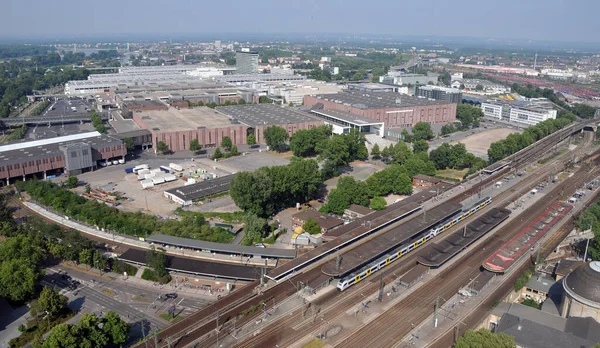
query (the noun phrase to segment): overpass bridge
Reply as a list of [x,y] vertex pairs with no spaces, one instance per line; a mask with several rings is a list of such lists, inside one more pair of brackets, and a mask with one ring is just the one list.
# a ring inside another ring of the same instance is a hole
[[[75,114],[56,116],[47,116],[27,117],[9,118],[0,120],[0,128],[6,128],[17,127],[23,125],[34,125],[45,124],[50,125],[54,124],[75,123],[91,122],[90,115],[86,113],[87,114]],[[108,114],[104,113],[99,114],[101,115],[103,121],[107,121],[109,118]]]

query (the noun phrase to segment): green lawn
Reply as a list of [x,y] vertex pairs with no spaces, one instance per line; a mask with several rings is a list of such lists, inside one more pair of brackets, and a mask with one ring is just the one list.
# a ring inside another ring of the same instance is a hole
[[470,169],[466,168],[461,170],[450,169],[438,170],[436,174],[437,177],[443,178],[447,178],[455,180],[459,180],[461,181],[466,173]]
[[185,317],[181,315],[179,315],[174,318],[169,314],[167,313],[162,313],[158,316],[162,319],[168,322],[172,322],[174,323],[179,321],[183,319]]

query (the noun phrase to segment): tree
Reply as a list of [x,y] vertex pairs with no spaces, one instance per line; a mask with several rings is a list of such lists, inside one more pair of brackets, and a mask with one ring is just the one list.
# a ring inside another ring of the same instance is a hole
[[202,148],[201,144],[200,144],[198,139],[192,139],[190,142],[189,146],[189,150],[193,152],[194,153],[198,153]]
[[66,186],[70,189],[72,189],[78,186],[78,182],[79,182],[77,177],[75,176],[69,176],[66,182]]
[[308,218],[306,222],[304,223],[302,227],[304,231],[309,233],[309,234],[313,235],[321,233],[321,228],[318,222],[312,218]]
[[50,332],[48,336],[43,342],[42,347],[45,348],[81,348],[81,335],[77,326],[69,324],[59,324],[53,328]]
[[466,129],[470,128],[474,126],[479,126],[480,120],[484,115],[482,110],[478,107],[472,105],[466,104],[457,104],[457,118],[461,123],[461,128]]
[[384,198],[377,196],[376,196],[372,198],[370,204],[370,208],[374,210],[381,210],[385,209],[387,204]]
[[411,150],[405,142],[399,142],[394,146],[392,148],[390,144],[390,155],[393,163],[402,164],[412,156],[412,152]]
[[246,212],[260,216],[269,216],[273,211],[273,205],[271,198],[273,188],[272,179],[265,170],[258,170],[254,172],[239,172],[231,182],[230,191],[230,195],[238,207]]
[[374,144],[371,150],[371,156],[374,158],[379,158],[379,157],[381,154],[380,148],[378,144]]
[[82,315],[82,316],[78,324],[80,338],[82,341],[82,346],[101,347],[105,347],[109,342],[109,337],[105,334],[104,330],[100,328],[101,324],[103,325],[103,320],[96,315],[91,313],[86,313]]
[[79,263],[92,266],[92,250],[88,249],[83,249],[79,254]]
[[234,156],[239,155],[239,151],[238,150],[237,145],[232,145],[230,149],[229,155]]
[[420,139],[422,140],[416,140],[413,144],[413,152],[415,153],[424,152],[422,153],[427,153],[429,147],[427,141]]
[[288,140],[289,136],[287,132],[284,128],[277,126],[269,126],[264,132],[264,138],[267,145],[273,150],[277,152],[281,152],[285,150],[286,141]]
[[247,145],[249,145],[251,146],[256,144],[256,138],[254,134],[249,134],[247,137]]
[[479,84],[477,84],[475,89],[478,91],[483,91],[484,87],[483,85]]
[[91,185],[88,183],[86,183],[85,188],[85,192],[89,194],[91,191]]
[[41,275],[34,265],[26,259],[14,259],[10,260],[6,260],[0,264],[0,296],[9,300],[18,302],[26,300],[32,296],[34,292]]
[[127,151],[127,153],[130,153],[134,151],[135,145],[134,140],[130,137],[126,137],[124,138],[123,139],[124,144],[125,143]]
[[55,317],[61,313],[65,309],[68,300],[66,296],[60,294],[53,288],[46,286],[44,286],[38,298],[32,306],[32,312],[35,308],[36,313],[42,313],[47,312],[51,317]]
[[160,140],[157,144],[157,150],[160,154],[164,154],[168,152],[169,151],[169,147],[168,146],[165,142],[161,141]]
[[232,145],[233,145],[232,142],[231,138],[227,136],[225,136],[224,138],[223,136],[221,143],[221,147],[228,150],[231,149]]
[[359,159],[364,159],[368,157],[368,151],[365,144],[366,141],[365,134],[361,132],[356,128],[352,128],[349,133],[343,136],[344,139],[348,148],[350,160]]
[[409,142],[409,143],[413,141],[413,137],[408,131],[405,127],[401,132],[401,140],[406,141],[404,142]]
[[332,166],[336,168],[347,164],[350,160],[350,151],[348,147],[348,143],[342,135],[335,135],[326,141],[320,142],[317,146],[316,151],[320,153],[319,160],[329,161]]
[[246,244],[249,245],[261,242],[266,235],[268,231],[268,224],[266,219],[257,216],[253,214],[247,214],[245,218],[245,223],[244,228]]
[[300,157],[305,157],[314,155],[315,149],[315,143],[312,135],[310,130],[299,130],[294,133],[291,139],[289,144],[291,149],[295,156]]
[[157,248],[153,248],[148,250],[146,254],[146,259],[148,266],[152,268],[156,273],[157,277],[164,277],[168,275],[167,267],[169,263],[164,250],[160,248],[156,249]]
[[441,127],[441,132],[440,130],[441,135],[447,135],[456,132],[456,129],[453,124],[449,123],[450,124],[446,124]]
[[214,152],[212,157],[211,158],[212,160],[219,159],[223,157],[223,153],[221,152],[220,148],[217,148]]
[[434,138],[434,135],[430,124],[425,122],[417,122],[412,129],[414,140],[430,140]]
[[332,190],[328,196],[327,203],[322,209],[326,212],[331,212],[341,214],[352,204],[356,204],[366,206],[369,204],[369,192],[367,184],[363,181],[357,181],[351,176],[342,176],[339,180],[336,188]]
[[387,160],[390,156],[390,150],[387,146],[383,148],[381,152],[381,157],[385,160]]
[[463,336],[459,337],[452,347],[454,348],[515,348],[516,346],[513,337],[503,333],[495,334],[486,329],[481,329],[477,331],[467,330]]
[[103,325],[102,329],[109,339],[112,344],[121,346],[121,345],[125,344],[130,328],[128,324],[120,318],[120,317],[116,312],[112,311],[108,311],[103,319]]

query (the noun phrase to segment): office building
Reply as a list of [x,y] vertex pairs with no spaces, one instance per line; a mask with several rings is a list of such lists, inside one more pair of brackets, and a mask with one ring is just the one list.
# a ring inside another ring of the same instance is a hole
[[508,123],[524,126],[530,126],[549,119],[555,119],[558,111],[554,109],[552,104],[546,98],[539,98],[526,101],[490,100],[482,102],[481,107],[484,113],[484,117]]
[[258,67],[258,60],[259,56],[257,52],[251,51],[236,51],[236,73],[241,74],[255,74],[259,72]]
[[462,91],[452,88],[428,85],[423,86],[417,86],[415,96],[422,97],[437,100],[446,101],[452,103],[462,103]]

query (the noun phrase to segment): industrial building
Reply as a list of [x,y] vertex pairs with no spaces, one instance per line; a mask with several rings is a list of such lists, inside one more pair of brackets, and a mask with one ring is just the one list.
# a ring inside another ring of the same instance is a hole
[[236,51],[236,72],[239,74],[255,74],[259,72],[258,67],[258,60],[259,56],[257,52],[246,50]]
[[229,190],[231,183],[236,174],[233,174],[200,182],[193,184],[175,188],[168,190],[163,193],[165,197],[183,206],[189,206],[195,201],[202,198],[224,192]]
[[210,76],[221,76],[230,74],[235,71],[235,68],[223,66],[177,65],[173,66],[141,67],[124,67],[119,69],[119,73],[109,74],[95,74],[88,76],[88,80],[78,80],[70,81],[65,84],[65,94],[70,95],[78,95],[102,93],[106,93],[118,88],[124,90],[130,87],[143,86],[153,87],[162,86],[170,86],[185,83],[192,83],[200,81],[201,77]]
[[306,76],[287,74],[257,74],[238,74],[215,77],[211,78],[212,80],[220,82],[239,84],[253,82],[273,82],[280,81],[278,82],[295,81],[302,81],[307,79]]
[[264,130],[271,126],[279,126],[287,130],[290,137],[298,130],[307,130],[313,127],[323,125],[324,122],[304,111],[293,108],[270,104],[249,104],[245,105],[216,107],[216,110],[230,118],[235,123],[239,123],[247,127],[248,131],[254,133],[257,142],[264,143]]
[[155,150],[159,141],[165,142],[171,151],[181,151],[189,149],[189,144],[192,139],[198,139],[200,144],[204,147],[215,147],[219,145],[224,136],[229,136],[232,140],[233,144],[242,144],[246,143],[247,127],[241,124],[235,124],[227,117],[211,108],[205,107],[197,107],[192,109],[170,107],[166,110],[146,110],[139,112],[133,112],[133,120],[140,128],[148,130],[152,133],[152,146]]
[[65,173],[69,175],[74,175],[93,170],[100,166],[106,165],[107,161],[123,159],[127,151],[126,146],[121,140],[111,136],[103,135],[97,132],[82,133],[33,141],[23,140],[0,146],[0,180],[4,183],[9,184],[11,179],[24,180],[28,178],[35,177],[46,179],[55,175]]
[[246,144],[248,134],[255,134],[257,143],[264,142],[264,130],[270,126],[279,126],[285,128],[291,136],[299,129],[309,129],[324,123],[320,120],[303,111],[271,104],[248,104],[242,105],[218,107],[214,109],[206,107],[185,108],[169,107],[165,110],[146,110],[133,112],[133,120],[139,127],[152,132],[152,145],[155,150],[159,141],[164,141],[172,152],[189,150],[189,144],[192,139],[197,139],[204,148],[217,147],[225,136],[229,137],[235,145]]
[[300,80],[298,81],[265,81],[244,83],[243,86],[254,91],[259,96],[266,96],[272,100],[279,101],[285,104],[291,103],[297,105],[303,104],[304,95],[329,94],[342,92],[345,86],[334,83],[329,83],[321,81],[309,80]]
[[417,74],[409,74],[403,73],[399,71],[390,71],[386,76],[380,76],[379,81],[380,83],[398,85],[403,85],[428,84],[430,83],[435,84],[438,82],[438,75],[434,74],[429,75]]
[[[457,89],[462,89],[468,91],[472,93],[487,94],[503,94],[511,92],[511,88],[503,85],[491,82],[491,81],[479,79],[458,79],[451,82],[451,87]],[[480,86],[481,90],[477,90],[478,86]]]
[[[332,126],[332,132],[336,134],[346,134],[350,132],[350,129],[354,128],[358,129],[361,133],[375,134],[380,137],[384,137],[384,122],[376,121],[368,118],[337,110],[326,110],[314,108],[309,111],[316,117],[322,119],[324,123]],[[316,105],[317,108],[320,105]]]
[[384,122],[385,127],[400,127],[405,128],[414,126],[417,122],[426,122],[432,124],[444,124],[456,121],[456,110],[457,104],[388,92],[362,93],[355,91],[349,91],[341,93],[321,95],[309,95],[304,98],[304,106],[311,108],[320,103],[323,110],[336,110],[364,117],[373,120]]
[[437,100],[446,101],[452,103],[457,103],[457,104],[462,102],[462,91],[452,88],[443,87],[430,85],[425,85],[423,86],[417,86],[415,91],[415,95],[421,97]]
[[523,126],[530,126],[549,119],[555,119],[557,115],[557,110],[553,108],[553,104],[544,98],[540,98],[527,101],[512,101],[497,99],[499,100],[490,100],[482,102],[481,107],[486,118],[494,119]]
[[384,84],[378,83],[350,83],[346,86],[348,90],[363,92],[369,93],[380,92],[392,92],[399,93],[403,91],[402,87],[395,85]]

